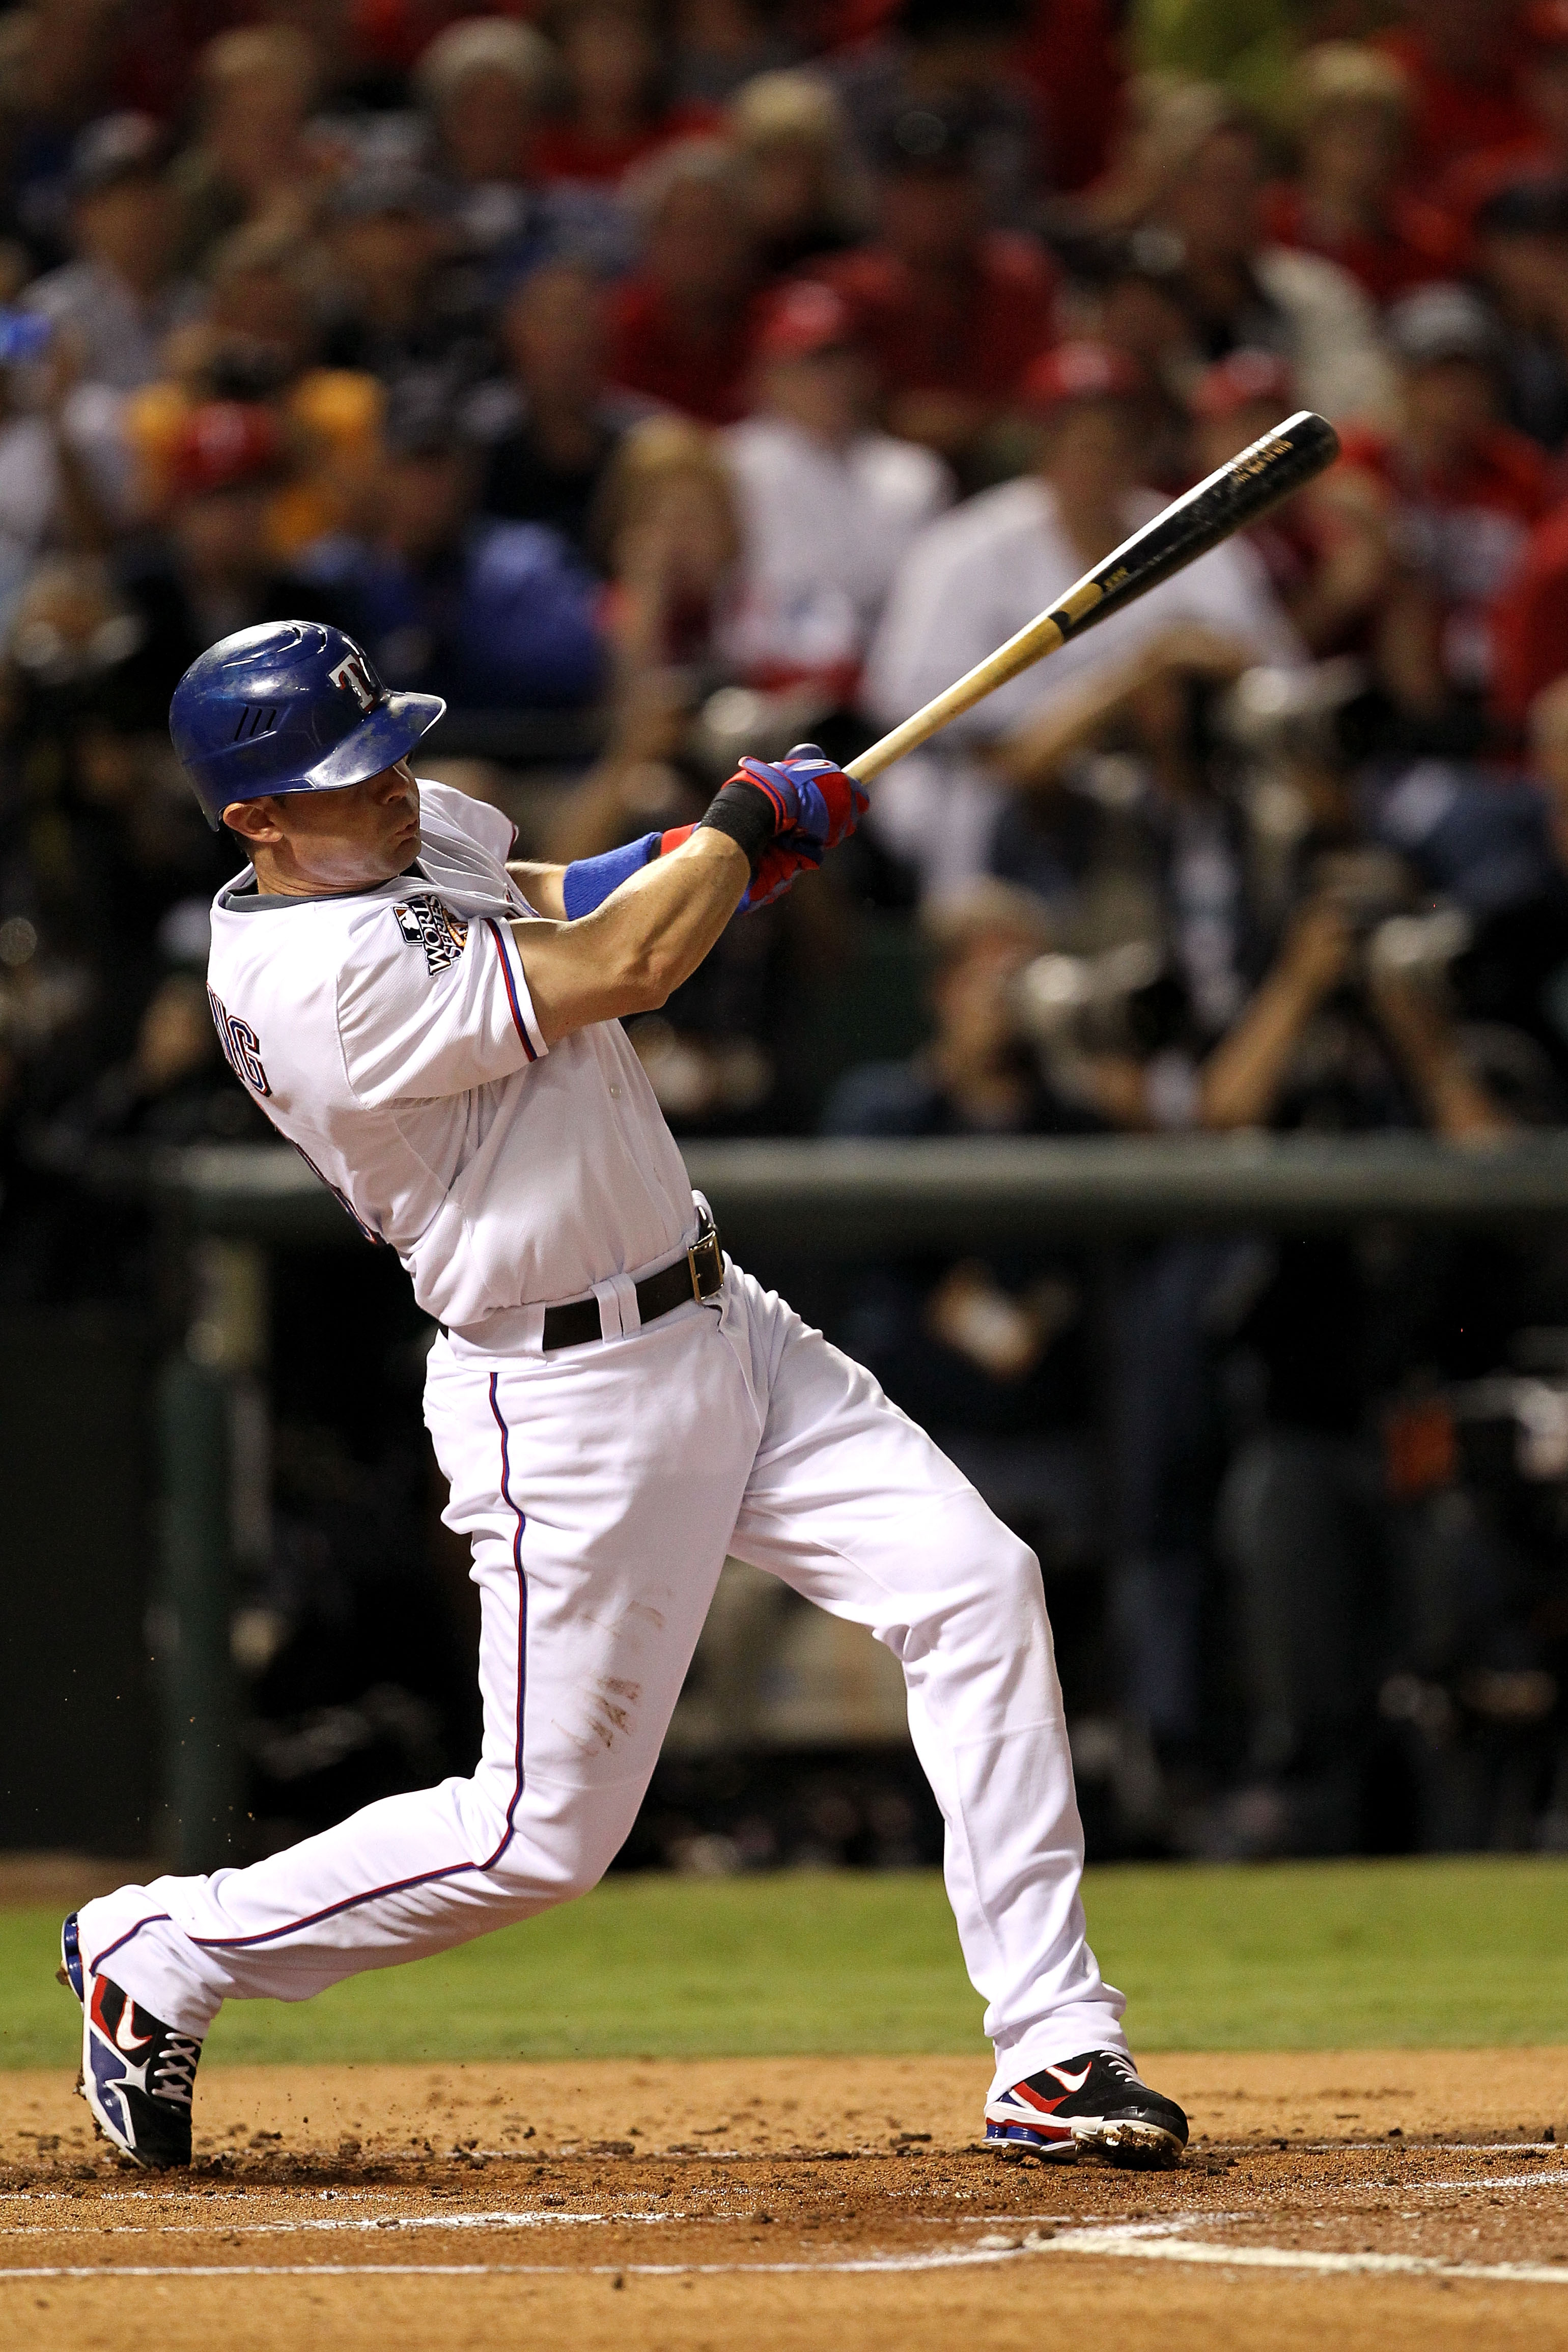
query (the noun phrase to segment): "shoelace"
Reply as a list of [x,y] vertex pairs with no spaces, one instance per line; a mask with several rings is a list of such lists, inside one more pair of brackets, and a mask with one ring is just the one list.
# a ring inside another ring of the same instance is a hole
[[1100,2053],[1103,2063],[1127,2081],[1142,2088],[1146,2087],[1137,2074],[1134,2065],[1123,2053],[1107,2051]]
[[202,2047],[200,2041],[171,2030],[164,2050],[153,2071],[150,2089],[153,2095],[163,2098],[172,2104],[189,2105],[193,2103],[195,2075]]

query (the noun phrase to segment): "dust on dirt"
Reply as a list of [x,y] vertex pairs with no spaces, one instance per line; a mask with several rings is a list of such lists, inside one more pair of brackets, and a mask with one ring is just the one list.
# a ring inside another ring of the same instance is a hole
[[1568,2052],[1171,2056],[1146,2070],[1190,2108],[1194,2140],[1181,2168],[1166,2173],[1007,2166],[975,2146],[987,2069],[977,2060],[858,2059],[316,2068],[209,2067],[199,2090],[196,2158],[188,2177],[153,2180],[92,2142],[85,2111],[57,2075],[0,2076],[0,2325],[8,2344],[128,2345],[282,2347],[329,2327],[342,2346],[574,2343],[613,2313],[617,2352],[743,2345],[943,2347],[980,2325],[991,2347],[1037,2343],[1042,2315],[1079,2314],[1094,2341],[1125,2323],[1166,2343],[1306,2345],[1568,2344]]

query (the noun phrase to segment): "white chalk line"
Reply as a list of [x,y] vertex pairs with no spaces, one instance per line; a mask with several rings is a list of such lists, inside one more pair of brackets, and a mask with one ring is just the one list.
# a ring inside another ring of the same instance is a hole
[[1167,2261],[1226,2269],[1264,2269],[1336,2275],[1350,2273],[1416,2276],[1503,2284],[1568,2285],[1568,2266],[1522,2263],[1457,2263],[1411,2255],[1346,2253],[1206,2245],[1171,2235],[1134,2235],[1132,2229],[1080,2231],[1002,2246],[816,2263],[560,2265],[504,2263],[368,2263],[145,2265],[42,2265],[0,2271],[0,2282],[363,2277],[437,2278],[634,2276],[657,2277],[751,2275],[903,2274],[955,2268],[993,2267],[1048,2252]]
[[816,2263],[599,2263],[588,2265],[494,2263],[444,2264],[363,2263],[153,2265],[57,2265],[0,2270],[0,2282],[54,2280],[388,2276],[392,2277],[584,2276],[792,2275],[896,2273],[957,2268],[994,2266],[1016,2261],[1034,2248],[1016,2246],[885,2255]]
[[1241,2247],[1208,2244],[1173,2234],[1155,2234],[1165,2225],[1131,2225],[1127,2227],[1066,2231],[1049,2239],[1025,2240],[1022,2251],[1174,2262],[1212,2267],[1282,2270],[1326,2274],[1361,2273],[1420,2276],[1504,2283],[1568,2285],[1568,2262],[1559,2264],[1501,2262],[1491,2263],[1453,2263],[1440,2258],[1395,2253],[1318,2252],[1271,2247]]
[[[403,2230],[527,2229],[561,2225],[641,2226],[706,2220],[745,2219],[744,2215],[691,2217],[683,2212],[614,2213],[531,2210],[474,2213],[321,2217],[306,2217],[263,2222],[229,2221],[220,2218],[201,2221],[174,2221],[166,2224],[110,2223],[80,2234],[123,2235],[266,2236],[323,2231],[373,2232]],[[0,2239],[62,2235],[59,2225],[34,2223],[0,2229]]]

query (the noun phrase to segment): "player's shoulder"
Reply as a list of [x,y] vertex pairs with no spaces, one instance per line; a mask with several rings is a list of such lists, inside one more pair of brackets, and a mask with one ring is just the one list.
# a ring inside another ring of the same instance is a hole
[[418,779],[422,840],[433,841],[437,836],[456,845],[469,845],[503,864],[511,852],[517,828],[502,811],[449,784],[430,780]]

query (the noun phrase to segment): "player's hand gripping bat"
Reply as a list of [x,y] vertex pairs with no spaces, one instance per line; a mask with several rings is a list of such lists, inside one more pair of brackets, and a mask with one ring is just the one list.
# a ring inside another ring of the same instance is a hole
[[1234,533],[1255,523],[1263,514],[1325,470],[1339,454],[1339,436],[1324,417],[1305,410],[1289,417],[1167,507],[1068,590],[1060,599],[957,681],[850,762],[845,772],[857,782],[867,782],[1015,676],[1100,623]]

